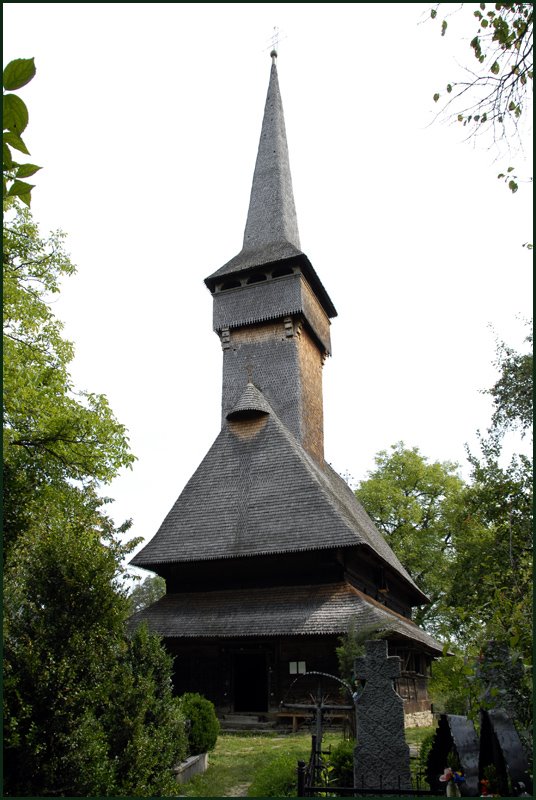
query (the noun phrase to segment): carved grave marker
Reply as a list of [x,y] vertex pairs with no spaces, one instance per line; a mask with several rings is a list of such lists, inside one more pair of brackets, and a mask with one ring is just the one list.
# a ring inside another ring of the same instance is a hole
[[354,779],[356,788],[411,789],[409,747],[405,742],[403,700],[394,689],[394,679],[399,676],[401,669],[399,656],[387,656],[387,642],[383,640],[365,641],[366,655],[355,660],[355,673],[357,678],[366,680],[363,691],[355,700],[357,728],[357,745],[354,752]]

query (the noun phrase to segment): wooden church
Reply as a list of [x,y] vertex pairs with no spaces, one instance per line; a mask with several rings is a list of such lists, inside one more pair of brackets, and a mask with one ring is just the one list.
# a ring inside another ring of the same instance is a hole
[[175,659],[175,692],[196,691],[211,699],[221,714],[236,712],[275,713],[281,702],[293,700],[308,689],[306,672],[317,671],[339,674],[335,647],[347,631],[371,625],[388,632],[389,652],[402,657],[402,675],[397,684],[414,725],[429,721],[430,705],[425,688],[432,658],[441,654],[441,645],[412,622],[412,608],[428,602],[344,481],[324,460],[322,374],[324,360],[331,354],[330,319],[336,316],[334,305],[300,244],[275,56],[274,52],[242,251],[204,281],[213,296],[213,325],[223,351],[222,428],[214,443],[152,539],[131,562],[166,579],[167,595],[134,616],[133,623],[144,621],[162,637]]

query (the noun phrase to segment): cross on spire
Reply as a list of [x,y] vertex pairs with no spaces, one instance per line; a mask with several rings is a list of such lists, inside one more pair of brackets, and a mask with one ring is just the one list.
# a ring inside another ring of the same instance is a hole
[[275,60],[278,54],[277,51],[278,45],[279,47],[280,35],[279,28],[276,26],[274,26],[272,35],[271,40],[271,50],[270,54],[272,58],[272,63],[275,64]]

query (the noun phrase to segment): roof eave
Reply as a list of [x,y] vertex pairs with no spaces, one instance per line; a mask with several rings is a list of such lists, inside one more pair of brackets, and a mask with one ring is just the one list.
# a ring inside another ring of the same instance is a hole
[[278,266],[282,267],[294,263],[300,266],[304,275],[317,297],[328,317],[334,319],[338,314],[332,301],[307,256],[303,252],[298,254],[274,261],[260,253],[254,263],[237,270],[231,270],[227,273],[219,270],[204,279],[204,283],[213,295],[216,288],[217,283],[224,279],[228,274],[239,280],[246,278],[260,267],[266,268]]

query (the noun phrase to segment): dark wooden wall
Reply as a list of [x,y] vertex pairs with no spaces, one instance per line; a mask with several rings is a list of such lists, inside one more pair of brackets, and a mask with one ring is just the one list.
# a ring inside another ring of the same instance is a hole
[[[174,657],[174,687],[176,693],[198,692],[212,701],[220,713],[243,712],[274,712],[279,710],[281,703],[310,702],[310,695],[315,693],[318,682],[318,676],[302,676],[291,671],[291,667],[304,663],[307,672],[321,672],[338,676],[338,664],[335,649],[338,643],[337,636],[300,637],[222,640],[218,642],[204,642],[172,639],[166,640],[167,649]],[[427,694],[427,675],[419,670],[427,670],[426,656],[413,655],[404,659],[412,669],[404,672],[397,682],[397,690],[405,700],[405,712],[429,710],[430,704]],[[334,681],[324,680],[322,689],[329,694],[331,703],[348,703],[347,699]],[[404,651],[398,646],[391,649],[403,657]]]

